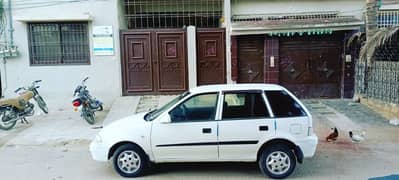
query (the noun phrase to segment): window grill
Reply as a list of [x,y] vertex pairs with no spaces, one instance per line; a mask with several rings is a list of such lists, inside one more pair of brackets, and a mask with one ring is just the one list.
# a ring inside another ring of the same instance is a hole
[[30,59],[32,65],[48,65],[71,64],[89,64],[90,60],[89,44],[88,37],[88,22],[64,22],[60,23],[29,23],[30,46],[29,44],[30,52]]
[[398,26],[399,24],[399,10],[380,10],[382,11],[378,11],[378,20],[377,18],[378,26],[379,28],[383,28],[387,27]]
[[124,0],[125,16],[128,29],[162,28],[181,28],[185,26],[192,25],[202,28],[203,27],[219,27],[221,16],[222,18],[223,6],[223,0]]
[[338,11],[327,11],[323,12],[314,12],[292,13],[285,13],[263,14],[243,14],[233,15],[232,18],[233,23],[234,22],[247,21],[285,21],[316,20],[324,20],[339,19],[348,18],[353,19],[353,16],[348,16],[340,15]]

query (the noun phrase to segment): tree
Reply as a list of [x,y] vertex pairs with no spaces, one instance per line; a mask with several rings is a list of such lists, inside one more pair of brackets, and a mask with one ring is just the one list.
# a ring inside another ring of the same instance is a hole
[[0,0],[0,20],[2,20],[4,16],[3,13],[4,15],[4,10],[3,6],[4,8],[3,4],[3,0]]
[[377,31],[376,31],[374,35],[370,37],[362,47],[360,53],[360,59],[364,61],[366,61],[368,57],[372,57],[376,54],[375,53],[378,48],[390,43],[395,40],[399,32],[399,26],[395,26],[397,27],[392,27],[381,29]]

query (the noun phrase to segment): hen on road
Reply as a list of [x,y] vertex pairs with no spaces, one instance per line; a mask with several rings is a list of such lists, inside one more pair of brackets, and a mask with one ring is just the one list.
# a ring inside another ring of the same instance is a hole
[[328,142],[332,142],[337,140],[339,133],[338,134],[338,130],[335,126],[334,128],[331,128],[331,132],[332,131],[326,138],[327,143]]

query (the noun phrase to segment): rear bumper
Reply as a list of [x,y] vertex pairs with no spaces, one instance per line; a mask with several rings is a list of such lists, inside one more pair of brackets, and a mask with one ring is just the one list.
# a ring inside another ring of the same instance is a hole
[[297,141],[297,144],[303,153],[303,156],[306,158],[313,157],[315,153],[318,142],[318,137],[314,134],[311,136],[309,136],[301,140]]

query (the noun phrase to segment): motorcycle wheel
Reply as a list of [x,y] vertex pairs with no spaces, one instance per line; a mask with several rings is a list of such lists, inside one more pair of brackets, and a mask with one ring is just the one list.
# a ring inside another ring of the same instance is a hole
[[91,125],[93,125],[95,123],[94,112],[93,112],[89,110],[84,110],[85,112],[83,114],[83,118]]
[[35,99],[40,109],[46,114],[48,114],[48,108],[45,102],[41,96],[39,94],[36,99],[35,97]]
[[7,122],[6,120],[8,119],[4,119],[7,117],[5,117],[8,110],[1,110],[0,113],[0,129],[5,130],[9,130],[13,128],[16,124],[16,121]]

